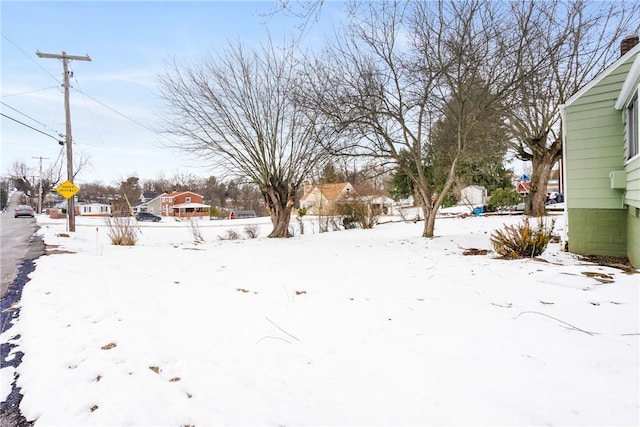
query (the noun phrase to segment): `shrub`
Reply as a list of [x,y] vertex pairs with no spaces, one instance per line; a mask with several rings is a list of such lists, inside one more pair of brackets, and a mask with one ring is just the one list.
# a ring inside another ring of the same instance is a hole
[[548,244],[552,237],[552,233],[556,220],[552,220],[547,224],[543,218],[539,218],[537,228],[532,228],[527,217],[521,224],[517,225],[505,226],[504,230],[498,230],[492,233],[490,240],[493,248],[497,253],[503,257],[512,259],[538,256],[546,250]]
[[299,223],[300,234],[304,235],[304,223],[302,218],[307,214],[307,207],[301,207],[298,209],[298,213],[297,220]]
[[218,236],[218,239],[221,240],[240,240],[241,238],[240,234],[236,232],[236,231],[232,229],[228,229],[227,232],[226,236]]
[[132,217],[105,217],[105,223],[108,229],[107,234],[113,245],[130,246],[134,246],[136,243],[138,238],[136,225]]
[[346,215],[342,220],[342,226],[346,229],[353,229],[358,227],[358,221],[356,217],[352,215]]
[[245,226],[244,231],[245,234],[248,238],[253,239],[257,238],[259,235],[259,230],[258,226],[254,224],[250,224]]
[[369,203],[357,200],[351,200],[342,202],[337,205],[337,214],[342,217],[342,226],[346,229],[350,229],[358,227],[365,229],[372,229],[377,224],[379,216],[381,212],[379,208],[375,208]]
[[195,244],[203,243],[205,240],[199,226],[198,220],[195,220],[191,217],[189,217],[189,222],[194,241]]
[[518,204],[521,200],[521,195],[514,189],[509,189],[497,188],[493,193],[487,202],[487,207],[489,211],[496,211],[502,208],[509,207]]
[[213,218],[217,218],[220,216],[220,212],[218,208],[217,207],[212,205],[210,209],[210,219]]

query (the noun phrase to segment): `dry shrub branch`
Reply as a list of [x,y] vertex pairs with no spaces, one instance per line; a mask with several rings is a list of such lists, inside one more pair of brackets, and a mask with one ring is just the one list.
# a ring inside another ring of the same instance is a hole
[[134,246],[138,240],[137,227],[134,221],[131,217],[109,217],[105,218],[105,223],[108,229],[107,234],[113,245],[128,246]]

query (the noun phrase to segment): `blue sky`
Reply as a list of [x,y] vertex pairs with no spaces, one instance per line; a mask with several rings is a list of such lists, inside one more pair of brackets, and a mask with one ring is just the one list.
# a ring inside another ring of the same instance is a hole
[[[158,116],[164,106],[158,96],[157,76],[163,72],[169,60],[193,61],[206,54],[224,49],[229,41],[240,41],[248,47],[257,46],[266,39],[267,29],[275,41],[291,35],[303,20],[280,13],[269,18],[265,15],[274,9],[274,1],[158,1],[108,1],[40,2],[3,0],[0,4],[1,32],[1,113],[52,136],[65,133],[64,99],[62,86],[62,64],[61,60],[39,58],[35,52],[90,56],[91,62],[73,61],[69,65],[72,72],[70,99],[74,158],[89,157],[89,163],[76,178],[76,184],[99,181],[109,185],[133,175],[144,180],[187,173],[205,177],[216,173],[187,155],[162,147],[165,137],[153,131],[161,125]],[[32,174],[37,175],[40,156],[45,168],[65,155],[62,147],[52,138],[2,116],[1,121],[2,154],[0,174],[10,174],[12,162],[22,161],[32,168]],[[325,3],[320,21],[306,37],[306,43],[319,42],[330,22],[339,19],[340,3]],[[63,162],[63,179],[67,178]]]

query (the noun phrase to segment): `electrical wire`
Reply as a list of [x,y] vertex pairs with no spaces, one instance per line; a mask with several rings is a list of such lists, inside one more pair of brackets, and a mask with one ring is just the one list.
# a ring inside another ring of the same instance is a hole
[[62,84],[58,77],[55,76],[45,68],[37,61],[20,47],[11,38],[3,29],[1,33],[4,38],[18,50],[22,53],[29,59],[33,62],[40,68],[43,70],[57,82],[57,83]]
[[17,96],[25,95],[42,91],[53,89],[60,89],[60,86],[53,86],[45,88],[22,92],[10,94],[6,94],[1,96],[2,98],[6,98],[10,97]]
[[63,134],[52,129],[49,129],[47,125],[37,120],[23,112],[1,101],[0,100],[0,104],[1,104],[14,111],[28,118],[41,125],[46,129],[52,132],[55,132],[60,138],[64,138],[64,134]]
[[77,88],[74,88],[75,91],[78,92],[94,101],[113,112],[128,120],[157,135],[165,139],[170,140],[167,136],[148,126],[135,120],[128,116],[113,108],[99,100],[89,95],[83,91]]
[[0,115],[5,117],[18,123],[37,132],[49,137],[55,140],[60,143],[61,141],[57,138],[40,130],[35,128],[20,121],[3,113],[0,112]]

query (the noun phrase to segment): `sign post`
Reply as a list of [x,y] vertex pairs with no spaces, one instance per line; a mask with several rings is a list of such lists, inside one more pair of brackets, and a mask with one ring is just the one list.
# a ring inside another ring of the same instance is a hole
[[[79,189],[74,183],[69,180],[67,180],[55,188],[57,192],[66,199],[68,200],[74,196],[78,193]],[[75,223],[73,229],[73,230],[70,223],[72,216],[75,212],[73,213],[67,212],[67,217],[69,220],[68,227],[69,225],[69,231],[73,231],[75,231]],[[70,203],[69,206],[72,206],[72,208],[75,208],[73,204]]]

